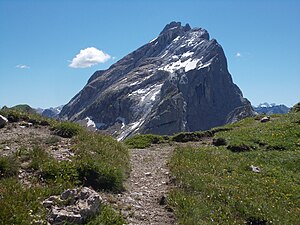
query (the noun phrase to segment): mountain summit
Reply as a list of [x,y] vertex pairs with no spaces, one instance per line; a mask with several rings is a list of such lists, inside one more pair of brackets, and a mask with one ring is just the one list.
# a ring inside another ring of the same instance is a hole
[[215,39],[210,39],[209,34],[204,28],[192,28],[187,24],[183,27],[180,22],[170,22],[162,31],[159,36],[115,63],[109,69],[96,71],[91,77],[83,89],[64,106],[60,114],[60,118],[76,121],[86,121],[88,125],[115,135],[121,140],[135,133],[172,134],[178,132],[203,130],[222,125],[253,114],[250,102],[242,96],[242,92],[233,82],[227,67],[227,62],[222,48]]

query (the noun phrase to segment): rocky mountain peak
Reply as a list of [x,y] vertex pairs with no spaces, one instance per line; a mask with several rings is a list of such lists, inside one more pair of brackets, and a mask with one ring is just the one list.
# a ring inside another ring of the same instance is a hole
[[184,31],[185,32],[191,30],[191,28],[189,24],[187,24],[184,26],[181,25],[181,22],[177,22],[173,21],[171,23],[167,24],[161,32],[160,35],[164,34],[168,32]]
[[[85,87],[65,106],[60,114],[61,118],[78,121],[83,121],[98,130],[104,130],[117,136],[120,140],[135,133],[146,133],[169,134],[182,131],[192,131],[208,129],[212,127],[222,125],[228,121],[228,116],[235,118],[236,112],[243,117],[252,114],[251,106],[248,100],[243,98],[241,91],[233,82],[227,68],[227,61],[222,48],[215,39],[210,40],[208,32],[201,28],[191,28],[188,24],[182,27],[180,22],[170,22],[163,30],[158,37],[124,57],[108,69],[95,72],[89,80]],[[239,110],[234,111],[237,107]]]

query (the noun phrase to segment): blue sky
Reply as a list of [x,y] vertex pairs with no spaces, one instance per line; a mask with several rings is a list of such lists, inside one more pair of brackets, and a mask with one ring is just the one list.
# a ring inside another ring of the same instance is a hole
[[[65,104],[79,91],[83,88],[90,76],[97,70],[106,68],[132,51],[156,37],[167,23],[177,21],[188,23],[193,27],[201,27],[207,29],[211,38],[215,38],[222,46],[227,57],[229,70],[235,83],[240,87],[244,95],[255,105],[265,101],[285,104],[290,106],[300,101],[300,31],[299,27],[300,15],[300,1],[296,0],[222,0],[209,0],[205,1],[197,0],[153,0],[149,1],[133,0],[124,1],[120,0],[101,1],[91,0],[0,0],[0,105],[12,106],[17,104],[26,103],[34,107],[47,107]],[[81,55],[88,54],[98,57],[96,61],[81,65]],[[79,56],[80,51],[89,48],[89,53],[83,51]],[[72,60],[78,55],[77,60]]]

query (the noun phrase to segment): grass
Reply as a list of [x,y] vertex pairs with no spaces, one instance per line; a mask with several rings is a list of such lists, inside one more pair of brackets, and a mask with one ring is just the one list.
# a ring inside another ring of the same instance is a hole
[[[108,136],[87,131],[75,124],[68,122],[60,122],[49,120],[56,135],[72,137],[72,146],[71,151],[76,154],[67,161],[59,161],[49,154],[47,147],[60,141],[60,137],[54,135],[50,136],[44,140],[33,141],[31,147],[21,147],[13,155],[0,157],[0,224],[33,224],[34,220],[40,220],[45,221],[47,213],[41,203],[45,199],[52,195],[58,195],[68,188],[72,188],[84,186],[92,187],[94,189],[109,192],[118,192],[123,190],[123,181],[127,176],[129,169],[129,157],[127,148],[121,143]],[[121,215],[108,206],[103,206],[102,211],[95,217],[86,222],[89,224],[123,224],[124,221]],[[27,179],[31,183],[30,187],[23,185],[18,178],[19,169],[26,171],[31,175]],[[32,119],[31,115],[12,111],[19,116],[22,115],[29,117],[26,119]],[[8,113],[13,112],[9,109]]]
[[107,190],[115,192],[121,191],[123,188],[122,183],[125,178],[126,174],[129,170],[129,157],[127,148],[123,144],[116,141],[110,137],[105,135],[101,135],[93,133],[85,132],[77,137],[76,141],[77,143],[75,153],[79,175],[83,181],[84,180],[83,184],[90,186],[97,190]]
[[91,221],[86,224],[89,225],[97,225],[101,224],[110,225],[121,225],[126,224],[126,222],[122,216],[110,207],[108,206],[103,206],[100,210],[100,214],[95,218]]
[[[234,124],[228,125],[222,130],[215,133],[215,137],[226,141],[220,146],[209,146],[197,148],[189,147],[183,147],[177,148],[169,163],[172,175],[176,178],[177,188],[170,193],[170,204],[174,209],[180,224],[300,224],[300,218],[300,126],[298,122],[300,118],[299,112],[281,116],[277,115],[271,117],[271,121],[267,123],[262,123],[254,118],[249,118]],[[261,173],[256,173],[250,170],[251,164],[261,169]],[[247,150],[241,150],[241,146],[246,146]],[[237,147],[234,152],[232,146]]]
[[129,148],[134,148],[143,149],[149,147],[153,144],[157,144],[162,143],[168,141],[169,138],[167,137],[163,137],[158,135],[148,134],[144,134],[142,135],[140,134],[126,139],[124,142]]
[[17,160],[16,160],[14,156],[2,156],[4,157],[0,157],[0,179],[9,177],[16,176],[18,172],[19,164]]
[[199,141],[206,137],[212,137],[214,133],[211,131],[200,131],[198,132],[183,132],[176,134],[170,138],[172,139],[170,140],[177,142],[187,142],[194,141],[192,142]]
[[70,138],[78,134],[83,131],[83,127],[82,127],[78,124],[70,122],[64,121],[66,122],[60,122],[53,125],[51,129],[53,130],[53,134],[57,135],[64,138]]
[[35,111],[28,106],[26,105],[21,105],[11,108],[3,107],[0,111],[0,115],[1,115],[7,118],[9,122],[17,122],[21,121],[28,122],[32,123],[34,125],[38,125],[47,126],[54,123],[54,120],[53,120],[43,117],[35,112]]

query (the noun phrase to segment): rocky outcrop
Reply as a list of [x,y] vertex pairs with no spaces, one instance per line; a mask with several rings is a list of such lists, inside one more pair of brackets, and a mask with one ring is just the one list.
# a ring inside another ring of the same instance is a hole
[[0,128],[2,128],[8,123],[8,119],[5,117],[1,115],[0,116]]
[[99,130],[104,130],[116,136],[120,140],[135,133],[171,134],[182,131],[192,131],[203,130],[222,125],[229,121],[229,117],[237,118],[254,115],[249,101],[243,97],[241,91],[233,82],[227,67],[227,62],[222,48],[215,39],[210,39],[208,32],[201,28],[191,28],[188,24],[184,26],[177,22],[172,22],[165,27],[158,37],[126,56],[106,70],[98,71],[93,74],[86,85],[68,104],[64,106],[60,114],[60,118],[76,121],[87,121]]
[[59,225],[66,224],[82,224],[88,218],[98,213],[100,208],[101,202],[102,200],[99,194],[93,190],[86,187],[81,188],[83,189],[69,189],[65,191],[59,196],[52,196],[47,199],[43,201],[43,205],[49,210],[48,221],[51,224]]

